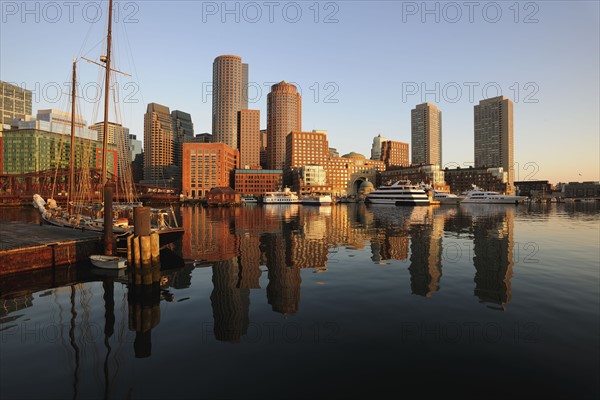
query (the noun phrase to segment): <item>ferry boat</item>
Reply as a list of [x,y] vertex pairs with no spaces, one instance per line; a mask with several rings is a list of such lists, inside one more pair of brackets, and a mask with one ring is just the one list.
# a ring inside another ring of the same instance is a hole
[[331,195],[327,194],[310,194],[312,195],[307,195],[302,197],[302,201],[301,199],[303,205],[331,205],[333,201]]
[[366,200],[373,204],[388,204],[413,206],[430,205],[430,198],[428,192],[420,185],[411,184],[410,181],[398,181],[390,185],[383,185],[366,195]]
[[440,205],[459,205],[465,198],[465,196],[458,196],[454,194],[442,192],[434,191],[434,199],[440,202]]
[[263,197],[262,202],[265,204],[297,204],[301,202],[296,192],[293,192],[287,187],[282,190],[277,191],[273,192],[267,192]]
[[493,191],[485,191],[475,186],[472,190],[468,191],[465,198],[461,203],[473,203],[506,204],[515,204],[524,203],[527,198],[526,196],[507,195],[503,194]]
[[244,195],[242,196],[241,197],[241,202],[244,204],[254,204],[258,203],[258,199],[256,197],[249,195]]

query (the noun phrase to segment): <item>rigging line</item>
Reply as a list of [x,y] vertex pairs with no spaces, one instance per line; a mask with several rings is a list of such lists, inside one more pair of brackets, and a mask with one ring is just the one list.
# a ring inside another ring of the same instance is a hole
[[94,23],[90,23],[86,35],[79,51],[80,56],[81,55],[87,42],[89,39],[92,30],[95,25]]
[[142,104],[146,104],[141,88],[141,84],[139,78],[140,76],[136,68],[135,59],[129,39],[126,24],[121,24],[124,32],[125,42],[127,49],[126,53],[128,54],[130,63],[133,71],[133,75],[138,78],[136,80],[138,92],[140,93]]
[[98,47],[103,44],[104,44],[106,39],[104,38],[102,38],[93,46],[85,53],[82,54],[80,50],[80,53],[79,58],[81,58],[83,56],[87,56],[90,52]]

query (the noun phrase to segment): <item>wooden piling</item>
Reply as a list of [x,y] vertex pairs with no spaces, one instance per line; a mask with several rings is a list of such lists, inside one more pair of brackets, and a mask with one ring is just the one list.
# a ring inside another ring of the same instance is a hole
[[127,260],[128,266],[133,266],[133,241],[134,235],[131,233],[127,235],[126,244],[127,242]]
[[137,236],[143,236],[150,235],[151,231],[150,222],[150,213],[151,209],[148,207],[134,207],[134,234]]
[[141,257],[141,253],[139,237],[137,236],[133,236],[132,240],[133,248],[133,265],[134,263],[136,269],[141,267],[141,261],[140,263]]
[[157,232],[153,232],[150,236],[151,240],[151,257],[152,265],[155,266],[160,264],[160,247],[159,236]]

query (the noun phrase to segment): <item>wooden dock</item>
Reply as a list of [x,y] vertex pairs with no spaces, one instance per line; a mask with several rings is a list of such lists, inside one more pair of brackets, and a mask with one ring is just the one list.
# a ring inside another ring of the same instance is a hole
[[88,259],[89,255],[98,253],[102,251],[101,233],[43,225],[31,224],[20,222],[0,222],[0,276],[8,274],[48,267],[71,264]]

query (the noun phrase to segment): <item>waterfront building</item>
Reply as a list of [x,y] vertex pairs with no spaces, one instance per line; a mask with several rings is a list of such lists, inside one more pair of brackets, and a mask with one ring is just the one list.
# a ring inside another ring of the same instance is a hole
[[446,182],[450,187],[451,193],[462,193],[472,189],[473,184],[474,185],[486,191],[495,191],[501,193],[506,193],[508,186],[508,175],[503,168],[459,168],[453,169],[445,168],[443,172]]
[[[71,113],[52,109],[46,109],[37,111],[36,116],[27,115],[21,120],[15,121],[18,130],[36,130],[61,134],[71,136]],[[75,114],[75,136],[78,137],[95,141],[99,139],[96,131],[88,128],[87,121],[82,116]]]
[[[69,168],[70,154],[70,137],[63,134],[33,129],[2,131],[2,174],[21,174],[34,173]],[[75,158],[74,162],[75,168],[101,168],[102,156],[102,143],[95,140],[79,137],[75,137]],[[117,169],[117,153],[115,145],[109,143],[107,157],[107,170],[113,174]]]
[[509,99],[503,96],[482,100],[478,104],[474,106],[474,149],[475,167],[480,168],[501,167],[507,174],[506,193],[511,194],[514,192],[514,171],[513,126],[513,102]]
[[436,187],[443,187],[445,184],[445,179],[444,172],[438,164],[431,165],[415,165],[403,167],[393,167],[386,170],[380,174],[380,180],[382,184],[387,184],[402,180],[408,180],[413,183],[416,184],[423,182]]
[[248,66],[243,66],[241,57],[233,55],[223,55],[215,58],[213,65],[212,121],[212,126],[213,142],[218,143],[224,143],[234,149],[239,149],[238,138],[238,112],[243,109],[247,109],[247,102]]
[[408,143],[400,142],[398,141],[386,140],[381,143],[381,156],[380,160],[384,162],[386,166],[386,169],[396,166],[409,166],[409,147]]
[[[129,128],[124,127],[120,124],[109,122],[107,123],[108,130],[108,135],[107,139],[108,143],[116,146],[118,152],[117,163],[118,166],[117,173],[121,177],[129,168],[132,160],[130,158],[130,141]],[[104,137],[104,126],[103,122],[98,122],[88,127],[97,133],[98,142],[103,143]]]
[[300,196],[312,193],[331,193],[332,189],[331,185],[328,185],[326,167],[319,165],[306,165],[294,170],[292,177],[292,191],[297,192]]
[[155,103],[150,103],[147,107],[147,111],[144,117],[144,184],[168,187],[175,187],[175,181],[178,175],[178,171],[174,163],[172,118],[168,107]]
[[274,192],[282,187],[282,180],[283,170],[252,169],[236,169],[234,173],[235,190],[243,195],[262,196],[268,192]]
[[434,104],[428,103],[424,103],[416,106],[411,112],[411,137],[412,155],[411,164],[432,164],[442,166],[442,113]]
[[588,181],[584,182],[570,182],[564,185],[562,189],[565,198],[600,198],[600,182],[594,181]]
[[267,149],[268,167],[271,169],[283,169],[286,161],[286,138],[289,133],[293,131],[301,131],[301,97],[297,90],[295,85],[282,81],[282,82],[272,85],[271,90],[267,97]]
[[284,184],[290,186],[294,185],[296,191],[300,190],[302,177],[301,167],[322,167],[326,177],[326,186],[321,189],[330,189],[333,196],[339,196],[356,194],[362,181],[369,180],[375,181],[377,172],[386,170],[384,161],[366,159],[363,155],[352,152],[340,157],[330,158],[329,146],[326,132],[322,131],[303,132],[299,131],[292,131],[286,138],[286,157],[284,173]]
[[382,161],[366,159],[364,155],[355,152],[351,152],[339,158],[334,158],[330,159],[327,165],[327,171],[329,179],[329,183],[332,187],[333,196],[344,196],[348,195],[353,196],[359,194],[361,184],[365,181],[375,182],[378,174],[386,169],[385,163]]
[[184,143],[183,148],[182,189],[182,194],[187,197],[198,198],[204,198],[211,188],[222,186],[234,186],[231,177],[234,170],[239,169],[239,151],[223,143]]
[[371,152],[371,156],[370,159],[373,160],[381,160],[382,158],[382,144],[389,139],[387,139],[379,134],[378,136],[374,137],[372,144]]
[[329,158],[329,151],[327,134],[315,131],[311,132],[292,131],[285,137],[285,167],[289,169],[299,168],[308,165],[319,165],[324,166]]
[[3,131],[2,126],[6,125],[10,126],[14,123],[13,120],[23,119],[27,116],[32,114],[32,91],[23,88],[0,80],[0,131]]
[[207,204],[210,206],[229,206],[242,204],[241,203],[240,193],[228,186],[218,186],[213,188],[206,194]]
[[528,196],[532,197],[537,195],[543,197],[546,195],[550,195],[553,191],[552,183],[551,185],[548,180],[540,180],[536,181],[514,181],[515,192],[520,196]]
[[240,156],[240,164],[241,168],[256,169],[261,168],[260,161],[261,138],[260,127],[260,110],[252,110],[244,109],[238,112],[238,141]]

